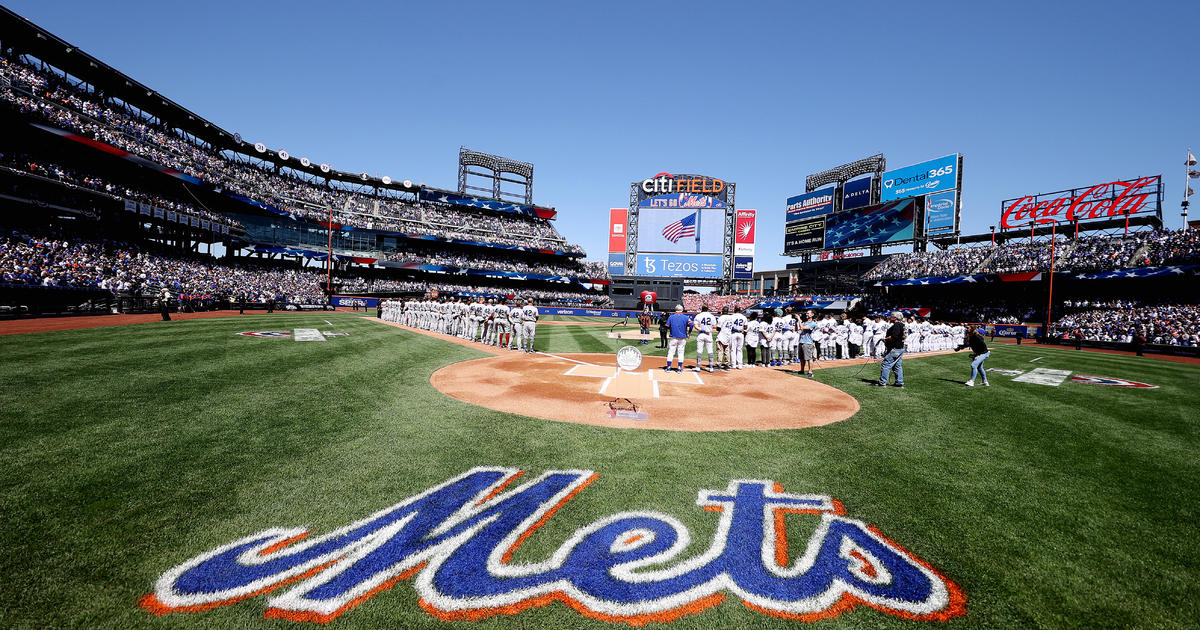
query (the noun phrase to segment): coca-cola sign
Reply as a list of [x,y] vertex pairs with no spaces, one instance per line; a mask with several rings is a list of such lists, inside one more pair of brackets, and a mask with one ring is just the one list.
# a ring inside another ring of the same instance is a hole
[[1132,215],[1159,211],[1161,207],[1161,175],[1155,176],[1113,181],[1088,187],[1022,197],[1003,201],[1001,224],[1002,229],[1028,227],[1032,224],[1043,224],[1081,222],[1125,217]]

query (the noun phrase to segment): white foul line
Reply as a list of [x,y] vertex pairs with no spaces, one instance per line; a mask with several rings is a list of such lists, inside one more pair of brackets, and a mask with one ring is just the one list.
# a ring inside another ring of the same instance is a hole
[[328,320],[324,320],[327,325],[332,326],[334,325]]
[[577,360],[548,353],[540,351],[536,351],[536,353],[546,356],[568,361],[582,365],[594,366],[594,364],[589,363],[582,361]]
[[1040,360],[1044,358],[1045,357],[1038,357],[1034,359],[1032,359],[1028,362],[1035,362]]

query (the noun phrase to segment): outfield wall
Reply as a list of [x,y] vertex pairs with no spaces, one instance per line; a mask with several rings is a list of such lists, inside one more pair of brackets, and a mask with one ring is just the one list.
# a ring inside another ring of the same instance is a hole
[[635,318],[639,315],[640,311],[632,310],[616,310],[577,308],[554,307],[549,307],[537,306],[540,315],[552,315],[583,316],[613,318],[625,318],[623,317]]

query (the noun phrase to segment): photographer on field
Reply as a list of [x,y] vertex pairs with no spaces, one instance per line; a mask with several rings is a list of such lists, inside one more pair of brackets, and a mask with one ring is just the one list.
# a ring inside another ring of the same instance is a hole
[[896,311],[891,313],[889,318],[892,323],[885,333],[884,342],[886,351],[881,368],[881,376],[874,386],[881,387],[887,386],[889,378],[894,368],[895,374],[895,387],[904,388],[904,381],[902,365],[902,356],[905,351],[905,328],[902,312]]
[[984,340],[983,336],[975,326],[968,326],[966,341],[956,348],[956,352],[969,347],[972,351],[971,376],[964,384],[972,388],[975,384],[976,375],[982,376],[982,386],[990,386],[983,364],[990,355],[990,351]]

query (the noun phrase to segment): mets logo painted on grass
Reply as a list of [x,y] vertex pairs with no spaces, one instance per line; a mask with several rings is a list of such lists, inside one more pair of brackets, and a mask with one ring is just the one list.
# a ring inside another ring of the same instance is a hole
[[[478,620],[560,602],[591,618],[636,625],[669,621],[710,608],[732,595],[753,611],[804,622],[837,616],[860,604],[910,620],[945,620],[965,614],[965,594],[956,584],[866,523],[848,517],[840,502],[826,495],[785,493],[779,484],[769,480],[734,480],[723,490],[700,490],[695,504],[716,514],[715,534],[698,555],[689,551],[693,541],[687,527],[671,515],[650,511],[630,511],[612,515],[575,530],[551,556],[528,563],[512,560],[522,543],[598,476],[587,470],[549,471],[510,490],[504,489],[524,474],[512,468],[478,467],[342,528],[311,540],[303,527],[275,527],[235,540],[190,559],[164,573],[140,605],[152,613],[197,612],[286,588],[270,597],[265,617],[327,623],[404,579],[412,578],[421,609],[441,620]],[[820,517],[800,556],[789,557],[788,514],[812,514]]]

